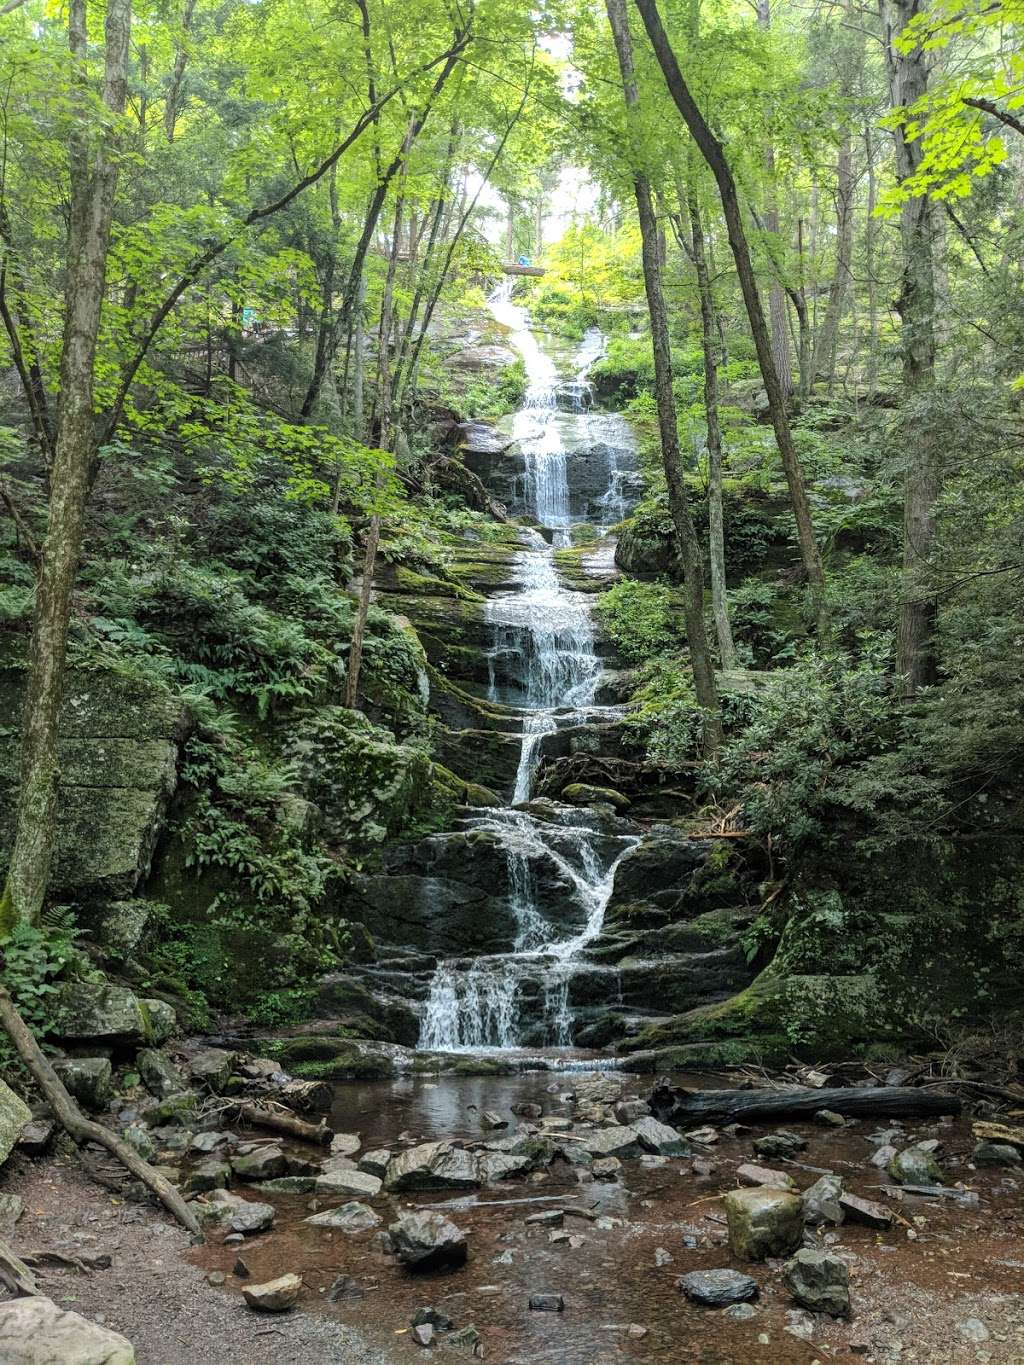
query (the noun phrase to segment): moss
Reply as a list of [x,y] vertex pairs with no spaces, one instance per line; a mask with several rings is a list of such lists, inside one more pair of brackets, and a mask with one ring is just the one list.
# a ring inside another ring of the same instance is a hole
[[567,803],[584,805],[605,804],[613,806],[617,810],[626,810],[631,804],[630,799],[613,788],[582,783],[569,783],[561,792],[562,797]]
[[330,1060],[302,1061],[293,1068],[294,1074],[303,1079],[326,1080],[380,1079],[390,1076],[394,1069],[390,1059],[380,1054],[366,1053],[354,1048],[344,1053],[340,1052]]
[[450,1074],[458,1076],[485,1076],[511,1074],[515,1069],[510,1062],[479,1058],[466,1058],[455,1063],[450,1069]]

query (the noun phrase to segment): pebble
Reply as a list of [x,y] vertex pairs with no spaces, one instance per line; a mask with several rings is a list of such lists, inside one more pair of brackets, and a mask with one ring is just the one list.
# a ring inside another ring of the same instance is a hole
[[968,1318],[958,1324],[958,1333],[963,1340],[975,1343],[982,1343],[989,1340],[991,1334],[983,1322],[976,1318]]
[[565,1307],[563,1295],[551,1293],[542,1293],[531,1296],[529,1300],[529,1310],[539,1312],[563,1312]]
[[674,1258],[670,1252],[665,1248],[659,1246],[654,1249],[655,1266],[660,1267],[673,1263]]
[[213,1271],[208,1274],[207,1281],[211,1286],[222,1286],[226,1281],[226,1276],[223,1272],[217,1271]]
[[742,1302],[730,1305],[725,1311],[725,1316],[733,1320],[740,1321],[746,1321],[752,1319],[757,1316],[757,1311],[751,1304]]

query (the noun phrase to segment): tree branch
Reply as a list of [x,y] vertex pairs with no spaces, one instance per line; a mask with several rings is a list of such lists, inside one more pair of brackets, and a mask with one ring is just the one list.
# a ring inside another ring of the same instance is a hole
[[963,103],[969,106],[988,113],[1007,126],[1024,136],[1024,123],[1008,112],[1002,110],[992,101],[982,98],[964,98]]
[[[401,92],[404,82],[399,82],[362,114],[348,134],[316,168],[293,185],[288,191],[269,203],[253,209],[243,218],[235,231],[212,244],[193,261],[154,312],[133,354],[124,368],[116,396],[101,422],[100,445],[106,444],[111,439],[121,418],[131,385],[161,327],[177,303],[210,265],[224,253],[243,231],[284,209],[306,190],[320,181],[369,127],[376,122],[379,112]],[[423,74],[441,63],[454,63],[470,41],[469,30],[456,32],[452,46],[410,74]]]

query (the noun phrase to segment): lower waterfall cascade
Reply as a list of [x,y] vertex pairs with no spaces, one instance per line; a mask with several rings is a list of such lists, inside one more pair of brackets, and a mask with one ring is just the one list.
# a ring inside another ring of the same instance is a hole
[[[600,933],[619,861],[640,841],[633,835],[608,833],[596,809],[550,804],[543,820],[528,810],[544,739],[561,727],[619,715],[621,710],[595,702],[604,667],[596,648],[589,593],[567,589],[560,580],[554,553],[572,544],[571,526],[585,519],[572,513],[573,463],[571,450],[602,444],[602,434],[614,423],[616,441],[611,450],[634,448],[624,418],[592,411],[586,373],[603,352],[604,339],[595,328],[588,332],[573,357],[571,377],[563,382],[555,361],[542,348],[506,282],[489,298],[490,309],[523,359],[528,384],[522,405],[511,417],[511,436],[523,461],[522,501],[535,528],[524,528],[515,568],[516,589],[488,600],[487,619],[493,633],[487,697],[515,708],[521,719],[521,748],[511,805],[474,813],[465,824],[494,836],[505,851],[516,932],[512,952],[438,962],[422,1012],[418,1048],[431,1051],[477,1051],[521,1047],[524,983],[532,981],[542,1020],[531,1019],[533,1037],[540,1032],[549,1048],[572,1046],[571,982],[574,966],[590,942]],[[534,864],[540,857],[553,863],[568,885],[574,905],[573,933],[550,923],[539,908],[534,888]],[[609,461],[607,488],[598,500],[602,518],[596,529],[605,532],[629,510],[623,475],[614,456]]]

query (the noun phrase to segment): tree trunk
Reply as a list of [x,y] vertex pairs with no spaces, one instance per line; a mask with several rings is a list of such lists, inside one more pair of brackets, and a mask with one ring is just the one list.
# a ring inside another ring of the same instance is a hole
[[[793,393],[791,357],[787,327],[784,286],[780,277],[772,279],[769,291],[769,311],[772,352],[781,387],[787,397]],[[765,216],[765,230],[777,239],[780,227],[780,218],[777,203],[777,190],[775,184],[775,148],[769,143],[763,156],[768,188]],[[771,0],[756,0],[757,25],[766,33],[771,29]],[[779,254],[774,252],[773,259]]]
[[[721,712],[704,622],[704,591],[702,555],[689,507],[683,474],[675,400],[673,392],[670,338],[661,275],[662,252],[650,183],[644,173],[634,170],[633,183],[642,237],[642,261],[652,338],[656,398],[661,449],[669,502],[685,584],[684,615],[696,696],[704,716],[705,752],[714,754],[721,742]],[[625,0],[605,0],[621,73],[628,119],[639,104]]]
[[723,450],[718,405],[717,357],[715,349],[716,311],[708,268],[699,200],[692,182],[687,191],[687,202],[690,221],[693,258],[700,298],[704,368],[704,394],[709,470],[709,537],[712,604],[722,669],[732,669],[736,660],[727,599],[724,535],[723,484]]
[[811,367],[811,379],[824,378],[831,393],[835,372],[839,323],[851,275],[854,229],[854,180],[851,137],[847,132],[842,139],[837,155],[836,224],[837,228],[835,273],[831,281],[824,319],[816,339]]
[[795,1088],[783,1090],[755,1089],[751,1090],[687,1091],[664,1082],[657,1085],[649,1097],[652,1110],[662,1121],[679,1125],[711,1120],[722,1122],[808,1117],[823,1109],[853,1117],[908,1117],[959,1114],[961,1107],[959,1097],[941,1092],[910,1087]]
[[[903,698],[910,699],[921,689],[935,682],[937,676],[934,643],[936,604],[926,582],[935,536],[935,506],[942,482],[932,426],[926,414],[935,374],[935,290],[931,201],[925,195],[908,197],[902,205],[900,223],[902,262],[901,292],[896,305],[901,318],[901,342],[904,395],[908,408],[903,427],[903,442],[906,455],[902,600],[897,643],[897,666]],[[895,42],[920,10],[919,0],[879,0],[892,109],[897,111],[914,105],[927,94],[928,74],[926,55],[918,45],[906,52],[898,49]],[[920,140],[909,140],[902,124],[895,129],[896,179],[900,184],[917,172],[923,153]]]
[[823,566],[816,540],[802,468],[789,425],[785,395],[774,360],[742,219],[735,181],[722,145],[711,130],[690,93],[660,19],[655,0],[633,0],[643,20],[671,96],[715,178],[719,191],[730,242],[767,397],[774,431],[788,485],[803,565],[814,602],[819,634],[828,635],[828,619]]
[[37,583],[35,615],[28,655],[16,831],[6,886],[0,904],[0,937],[20,921],[37,923],[44,901],[55,844],[58,770],[58,720],[63,691],[71,598],[80,557],[85,511],[98,452],[94,410],[94,365],[106,279],[106,268],[117,176],[116,125],[126,106],[131,0],[108,0],[105,22],[105,64],[102,100],[113,119],[94,142],[85,67],[87,44],[86,0],[72,0],[69,23],[69,45],[76,70],[78,117],[73,121],[69,149],[71,195],[64,333],[60,370],[60,394],[47,529]]

